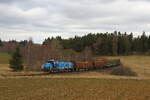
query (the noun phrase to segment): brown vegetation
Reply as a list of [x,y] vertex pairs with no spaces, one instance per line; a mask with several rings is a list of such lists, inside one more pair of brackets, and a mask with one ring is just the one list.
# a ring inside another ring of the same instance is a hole
[[112,70],[110,73],[112,75],[125,76],[137,76],[137,72],[136,74],[135,72],[130,69],[132,68],[126,67],[121,66],[117,68]]
[[68,79],[64,78],[56,78],[58,79],[51,78],[53,79],[47,78],[25,78],[9,79],[5,78],[7,79],[0,79],[0,100],[61,100],[110,100],[149,100],[150,98],[150,81],[148,80],[141,80],[143,81],[137,80],[128,80],[130,79],[125,80],[121,79],[122,80],[116,80],[108,79],[110,80],[102,79],[93,79],[87,78],[89,79],[77,78],[79,79],[71,78]]

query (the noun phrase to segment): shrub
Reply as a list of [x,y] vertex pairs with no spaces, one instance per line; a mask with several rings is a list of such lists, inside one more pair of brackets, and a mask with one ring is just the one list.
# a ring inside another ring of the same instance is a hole
[[113,75],[127,76],[137,76],[137,73],[131,70],[131,68],[127,67],[121,67],[123,66],[119,67],[118,68],[111,71],[110,74]]

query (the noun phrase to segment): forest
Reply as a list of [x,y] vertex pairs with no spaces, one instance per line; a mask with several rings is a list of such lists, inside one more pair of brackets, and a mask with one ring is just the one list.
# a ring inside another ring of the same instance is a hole
[[81,37],[77,36],[73,37],[75,38],[63,39],[59,36],[55,38],[49,38],[44,41],[43,44],[44,45],[53,40],[54,39],[58,40],[65,50],[66,49],[71,49],[77,52],[81,52],[88,48],[89,49],[92,51],[92,54],[97,55],[108,55],[113,56],[122,55],[139,54],[145,54],[149,53],[150,47],[150,36],[146,36],[146,34],[144,31],[141,36],[135,37],[133,37],[133,33],[127,34],[126,32],[124,33],[119,32],[115,31],[114,33],[100,33],[94,34],[90,33],[87,35]]

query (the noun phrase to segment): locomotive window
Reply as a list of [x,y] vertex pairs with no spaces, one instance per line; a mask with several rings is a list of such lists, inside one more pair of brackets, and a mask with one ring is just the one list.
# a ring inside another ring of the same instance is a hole
[[47,63],[53,63],[53,61],[47,61]]

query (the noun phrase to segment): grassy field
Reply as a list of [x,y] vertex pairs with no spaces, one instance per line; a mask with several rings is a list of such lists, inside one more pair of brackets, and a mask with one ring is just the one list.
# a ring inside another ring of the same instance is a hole
[[150,56],[137,56],[133,55],[135,56],[120,56],[112,57],[108,57],[106,58],[114,59],[118,58],[121,59],[121,63],[122,62],[124,66],[126,66],[130,68],[137,73],[139,77],[145,77],[150,78]]
[[2,53],[0,53],[0,64],[8,64],[9,63],[10,55]]
[[[150,57],[148,56],[128,56],[106,57],[112,59],[120,58],[124,66],[128,66],[129,67],[139,75],[135,77],[119,76],[110,75],[105,73],[105,70],[100,71],[96,71],[68,73],[51,74],[47,74],[40,72],[11,72],[11,71],[8,66],[8,59],[10,59],[10,56],[6,54],[0,54],[0,100],[150,100]],[[32,74],[36,76],[15,76],[18,75],[28,75]],[[97,57],[98,60],[101,57]]]
[[7,79],[0,79],[0,100],[150,100],[150,80],[142,80],[144,81],[136,80],[115,80],[109,79],[111,80],[105,79],[87,79],[77,78],[79,79],[71,78],[67,79],[63,78],[17,78],[9,78]]
[[[150,79],[150,56],[117,56],[115,57],[107,57],[105,58],[114,59],[119,58],[123,64],[123,65],[128,67],[132,70],[137,73],[138,76],[134,78],[135,80],[135,78],[146,79]],[[90,78],[116,78],[114,79],[119,78],[119,79],[121,78],[125,78],[121,76],[116,76],[110,75],[106,73],[102,70],[103,71],[93,71],[89,72],[75,73],[72,74],[72,73],[61,74],[57,75],[59,74],[51,75],[46,75],[43,77],[47,76],[45,77],[63,77],[63,78],[65,77],[70,78],[75,77],[84,78],[82,77],[87,78],[85,77]],[[39,74],[42,72],[15,72],[15,73],[10,71],[9,67],[8,62],[10,58],[11,57],[7,54],[0,54],[0,76],[9,76],[17,74],[17,75],[20,74],[28,74],[32,73]],[[96,59],[102,58],[100,57],[96,57]],[[126,77],[127,79],[132,77]]]

